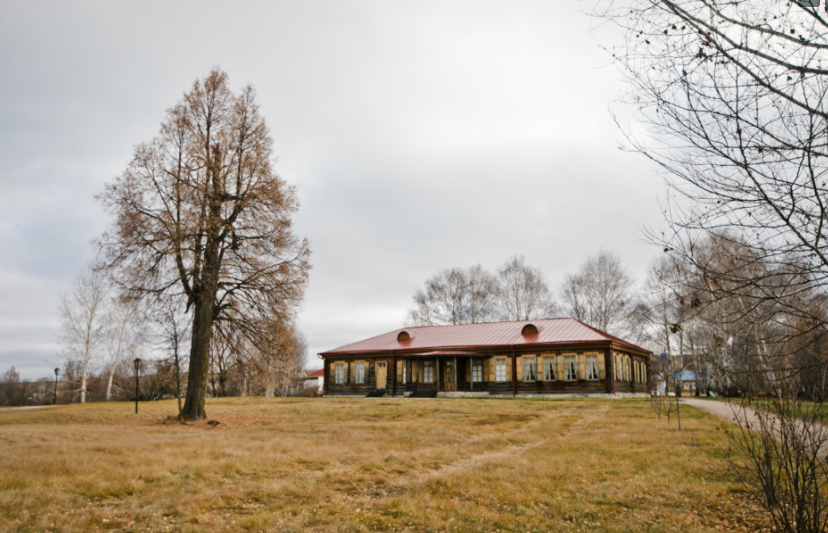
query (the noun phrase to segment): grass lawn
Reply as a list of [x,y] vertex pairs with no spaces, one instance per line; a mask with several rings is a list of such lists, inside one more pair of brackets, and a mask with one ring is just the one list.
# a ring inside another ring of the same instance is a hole
[[726,444],[717,419],[689,408],[682,408],[683,433],[655,418],[645,401],[625,400],[393,399],[304,399],[240,398],[208,400],[208,414],[214,423],[180,424],[168,416],[176,412],[174,402],[145,403],[136,417],[129,403],[75,405],[21,412],[0,411],[0,531],[449,531],[664,532],[763,531],[769,524],[720,464]]

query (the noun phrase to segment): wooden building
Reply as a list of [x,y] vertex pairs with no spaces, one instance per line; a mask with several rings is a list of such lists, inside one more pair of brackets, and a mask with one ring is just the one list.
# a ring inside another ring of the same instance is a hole
[[318,354],[324,361],[324,395],[401,396],[536,395],[646,393],[649,389],[649,351],[572,318],[403,328]]

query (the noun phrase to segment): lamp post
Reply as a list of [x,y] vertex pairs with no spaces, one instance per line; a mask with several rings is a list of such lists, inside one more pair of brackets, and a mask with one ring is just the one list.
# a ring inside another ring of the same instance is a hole
[[138,414],[138,407],[139,385],[139,372],[141,361],[139,357],[134,360],[135,374],[135,387],[136,385],[135,394],[135,414]]
[[57,392],[58,376],[60,371],[59,367],[54,369],[55,377],[54,398],[53,404],[56,405],[57,403]]

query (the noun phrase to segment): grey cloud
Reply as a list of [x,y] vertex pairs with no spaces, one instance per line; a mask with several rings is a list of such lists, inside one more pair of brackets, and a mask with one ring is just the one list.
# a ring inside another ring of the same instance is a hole
[[[297,233],[312,240],[314,269],[299,321],[313,353],[401,326],[413,291],[439,268],[480,264],[492,268],[516,252],[545,271],[553,283],[603,246],[616,250],[640,279],[654,251],[641,242],[640,225],[658,223],[659,180],[644,160],[617,151],[618,134],[606,107],[624,88],[590,34],[588,18],[573,5],[545,2],[430,1],[413,3],[328,1],[245,3],[230,11],[223,2],[80,2],[6,3],[0,25],[0,305],[0,371],[11,363],[37,374],[57,335],[56,299],[92,254],[88,242],[105,228],[108,219],[92,197],[127,165],[133,146],[154,136],[166,111],[194,81],[216,64],[227,70],[234,85],[253,83],[273,134],[280,173],[297,187],[302,206],[296,218]],[[38,329],[24,331],[13,326],[23,319]]]

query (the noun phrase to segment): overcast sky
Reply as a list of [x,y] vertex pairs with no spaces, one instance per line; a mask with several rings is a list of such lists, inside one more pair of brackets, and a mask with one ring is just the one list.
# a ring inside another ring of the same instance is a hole
[[279,173],[298,188],[297,234],[311,239],[313,268],[299,324],[309,341],[310,364],[319,366],[316,353],[403,326],[413,292],[439,269],[480,263],[491,270],[514,254],[522,254],[557,287],[563,275],[603,248],[615,251],[639,282],[658,251],[643,242],[642,226],[660,224],[658,199],[664,188],[655,168],[639,156],[618,151],[620,136],[607,107],[626,90],[618,73],[601,51],[578,2],[492,1],[169,2],[0,2],[0,373],[13,364],[29,378],[49,375],[60,364],[58,300],[93,254],[90,242],[109,222],[94,196],[128,165],[134,145],[154,137],[168,107],[215,65],[227,71],[233,86],[254,85],[274,139]]

